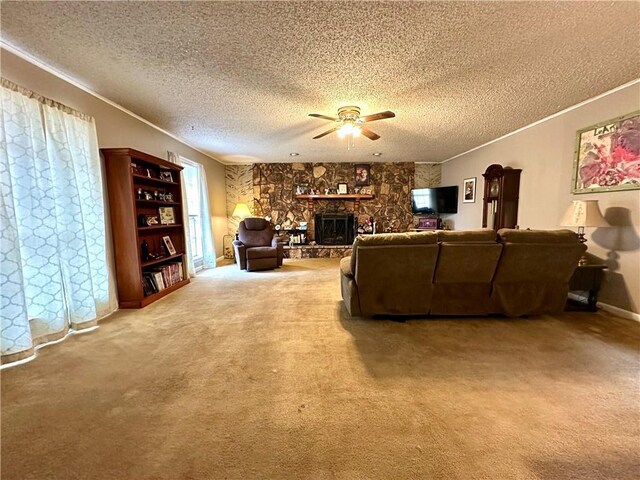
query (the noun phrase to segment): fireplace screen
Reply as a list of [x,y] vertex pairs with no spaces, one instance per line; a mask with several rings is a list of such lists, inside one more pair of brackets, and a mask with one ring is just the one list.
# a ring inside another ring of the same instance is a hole
[[350,245],[354,242],[355,229],[354,214],[315,214],[315,239],[318,244],[323,245]]

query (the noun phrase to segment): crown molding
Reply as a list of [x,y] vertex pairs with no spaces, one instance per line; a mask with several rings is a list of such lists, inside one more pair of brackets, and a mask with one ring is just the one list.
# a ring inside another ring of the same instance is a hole
[[617,87],[613,89],[581,102],[544,118],[527,125],[507,134],[478,146],[456,155],[440,162],[439,163],[443,164],[494,143],[531,128],[552,119],[600,99],[612,94],[616,92],[637,84],[640,84],[640,77]]
[[39,68],[89,94],[113,107],[160,132],[170,137],[188,147],[200,153],[210,159],[224,165],[229,164],[207,153],[174,134],[149,121],[119,104],[109,99],[94,91],[72,77],[54,68],[29,54],[10,44],[4,39],[0,39],[0,48],[4,49],[25,61]]

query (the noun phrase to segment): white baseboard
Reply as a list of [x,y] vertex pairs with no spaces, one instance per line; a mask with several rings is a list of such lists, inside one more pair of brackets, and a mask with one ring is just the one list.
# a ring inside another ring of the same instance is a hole
[[[622,318],[628,319],[640,322],[640,314],[629,311],[618,307],[601,302],[597,302],[597,307],[603,310],[613,314]],[[579,295],[573,292],[569,292],[568,297],[573,300],[581,302],[585,302],[587,298],[583,295]]]
[[640,314],[629,311],[615,306],[600,302],[597,302],[597,306],[601,309],[620,317],[640,322]]

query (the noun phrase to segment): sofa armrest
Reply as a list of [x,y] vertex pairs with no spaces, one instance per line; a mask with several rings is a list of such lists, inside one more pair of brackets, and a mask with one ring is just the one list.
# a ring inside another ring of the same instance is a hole
[[347,256],[347,257],[342,258],[340,262],[340,273],[348,278],[354,278],[354,275],[351,268],[351,256]]

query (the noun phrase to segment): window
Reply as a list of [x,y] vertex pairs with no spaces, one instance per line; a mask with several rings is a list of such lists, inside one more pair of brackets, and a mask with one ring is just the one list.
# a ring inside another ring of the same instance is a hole
[[183,173],[186,192],[186,200],[189,225],[188,229],[189,233],[189,240],[195,268],[197,272],[203,268],[203,235],[202,228],[203,224],[202,213],[202,207],[200,193],[200,186],[201,182],[200,175],[200,170],[196,164],[181,157],[181,161],[184,168]]

